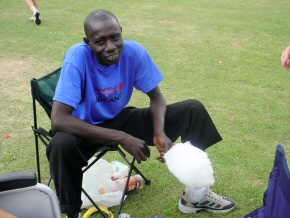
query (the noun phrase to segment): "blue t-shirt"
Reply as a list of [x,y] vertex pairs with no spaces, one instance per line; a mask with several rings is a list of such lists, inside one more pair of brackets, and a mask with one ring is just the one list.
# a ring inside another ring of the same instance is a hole
[[120,59],[118,63],[113,65],[107,66],[102,65],[97,61],[93,52],[87,44],[83,43],[76,44],[69,49],[65,55],[60,77],[53,100],[55,100],[74,107],[73,115],[83,120],[92,124],[99,124],[111,119],[118,115],[128,103],[132,95],[134,87],[139,90],[145,93],[149,92],[155,88],[163,80],[163,76],[145,49],[138,43],[134,41],[124,40],[124,48]]

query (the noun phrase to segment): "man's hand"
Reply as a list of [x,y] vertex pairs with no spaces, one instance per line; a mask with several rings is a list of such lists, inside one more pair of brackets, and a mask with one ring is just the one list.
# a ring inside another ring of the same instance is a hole
[[139,139],[127,134],[125,138],[122,141],[122,143],[120,143],[123,148],[134,157],[139,164],[142,162],[140,161],[146,161],[150,156],[150,150],[148,146],[145,141]]
[[156,159],[163,163],[165,162],[164,155],[172,146],[172,141],[164,134],[166,133],[161,133],[163,134],[155,134],[153,140],[154,143],[156,147],[160,154],[160,156]]
[[284,51],[282,54],[281,58],[282,66],[287,69],[289,69],[290,67],[290,46],[288,46]]

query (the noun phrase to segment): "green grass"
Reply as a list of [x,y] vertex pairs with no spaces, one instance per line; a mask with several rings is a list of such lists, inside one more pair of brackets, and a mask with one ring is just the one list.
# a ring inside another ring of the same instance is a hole
[[[81,41],[84,35],[83,28],[83,20],[92,10],[100,8],[110,10],[118,16],[123,28],[123,38],[136,40],[145,46],[165,76],[161,88],[169,104],[192,97],[198,99],[205,104],[224,140],[207,150],[212,161],[216,180],[213,190],[218,193],[233,197],[238,203],[237,208],[229,214],[219,215],[202,212],[194,217],[240,217],[262,205],[262,197],[267,185],[269,174],[273,165],[275,149],[279,142],[283,145],[290,160],[290,72],[284,70],[281,66],[280,56],[283,49],[290,44],[290,5],[288,0],[279,0],[275,1],[263,0],[252,1],[248,0],[232,1],[226,0],[208,1],[177,0],[163,1],[109,1],[91,0],[81,1],[63,0],[39,1],[42,23],[39,27],[28,21],[31,11],[23,1],[0,0],[0,28],[1,37],[0,66],[1,71],[0,108],[0,173],[36,170],[34,143],[34,138],[30,127],[33,123],[31,99],[29,80],[34,77],[38,78],[61,66],[63,55],[70,46]],[[139,166],[143,173],[152,180],[152,184],[140,190],[130,193],[124,204],[123,211],[129,213],[134,218],[145,218],[159,214],[169,218],[192,217],[192,215],[182,215],[177,208],[177,204],[184,188],[168,170],[165,165],[156,161],[157,151],[152,147],[152,158]],[[136,91],[130,104],[139,107],[148,106],[148,98]],[[41,157],[43,177],[48,179],[48,168],[44,145],[41,149]],[[38,111],[44,116],[39,120],[43,127],[49,128],[49,121],[42,110]],[[108,160],[118,159],[116,155],[109,155]],[[4,138],[7,133],[12,136],[8,139]],[[115,214],[118,208],[110,208]]]

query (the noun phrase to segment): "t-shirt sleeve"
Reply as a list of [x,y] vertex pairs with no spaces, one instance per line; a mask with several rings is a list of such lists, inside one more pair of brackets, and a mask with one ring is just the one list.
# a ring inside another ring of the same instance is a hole
[[53,99],[68,105],[71,106],[76,109],[76,108],[79,104],[82,98],[82,93],[81,91],[83,86],[84,76],[81,69],[83,68],[81,64],[80,63],[76,63],[78,58],[73,55],[68,57],[66,54],[62,68],[60,76],[60,78],[57,85],[55,94]]
[[139,60],[137,60],[136,68],[134,85],[136,89],[141,91],[145,93],[149,92],[159,85],[159,84],[163,79],[164,78],[161,72],[156,65],[148,53],[144,48],[140,46],[139,51],[138,49],[139,55],[136,57],[139,57]]

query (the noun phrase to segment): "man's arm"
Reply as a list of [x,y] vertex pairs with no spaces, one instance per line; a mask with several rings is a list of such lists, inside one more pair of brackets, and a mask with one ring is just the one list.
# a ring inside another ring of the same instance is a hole
[[115,130],[101,127],[90,124],[72,115],[74,108],[68,105],[62,103],[58,101],[54,101],[52,109],[51,118],[51,123],[52,131],[58,131],[67,132],[81,137],[93,139],[97,143],[101,143],[114,142],[118,143],[128,152],[135,157],[137,162],[145,161],[150,155],[150,151],[148,147],[144,141],[134,137],[122,131]]
[[153,141],[160,154],[160,155],[157,159],[162,162],[164,162],[164,154],[172,147],[172,143],[170,139],[166,136],[164,131],[165,119],[166,109],[167,107],[166,102],[158,86],[151,91],[147,93],[150,99],[150,109],[153,121],[154,135]]

